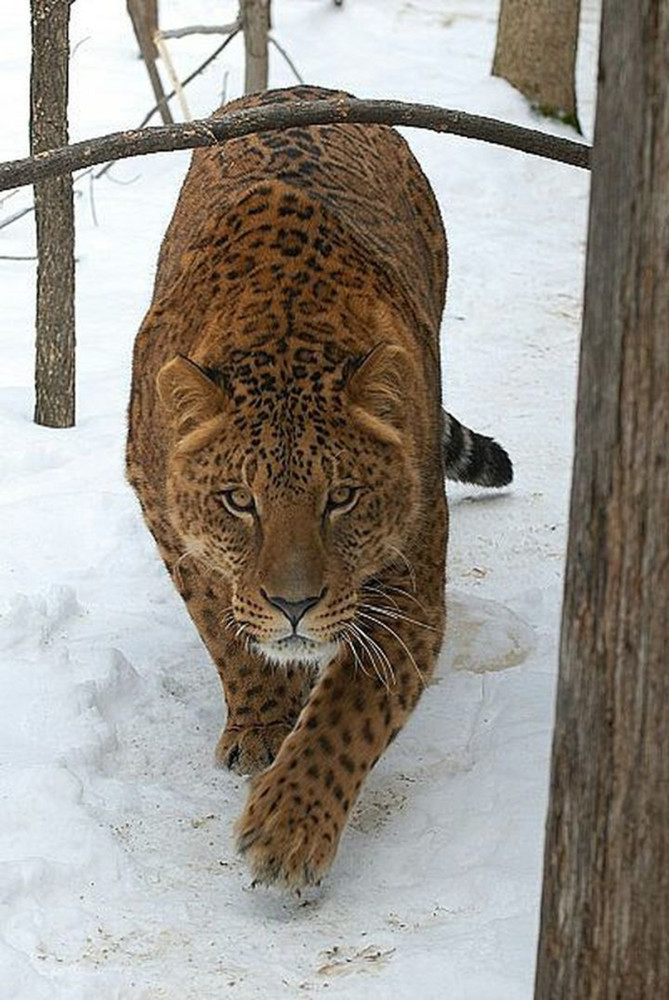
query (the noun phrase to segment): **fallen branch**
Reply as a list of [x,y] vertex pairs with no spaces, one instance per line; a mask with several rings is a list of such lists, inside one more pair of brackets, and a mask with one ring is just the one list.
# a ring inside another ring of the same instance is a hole
[[392,101],[341,98],[334,100],[324,100],[257,107],[231,113],[221,118],[212,118],[181,124],[121,132],[88,140],[26,158],[0,164],[0,190],[27,185],[48,177],[57,176],[100,163],[148,154],[214,145],[250,134],[301,126],[340,123],[370,123],[421,128],[485,141],[586,169],[590,166],[590,149],[587,145],[490,118],[432,106]]

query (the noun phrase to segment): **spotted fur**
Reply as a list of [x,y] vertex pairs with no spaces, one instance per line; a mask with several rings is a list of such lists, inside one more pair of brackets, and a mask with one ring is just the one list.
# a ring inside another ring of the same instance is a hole
[[[161,249],[153,300],[136,340],[129,418],[128,473],[160,552],[221,675],[228,716],[216,753],[221,764],[256,776],[237,828],[238,843],[256,879],[296,887],[319,881],[330,865],[351,808],[369,771],[408,718],[434,668],[444,628],[444,569],[448,520],[443,484],[444,459],[456,469],[459,457],[448,443],[440,405],[439,330],[447,277],[446,241],[434,195],[404,140],[392,129],[341,124],[252,136],[196,153]],[[274,102],[335,95],[313,87],[268,93],[262,100]],[[255,96],[229,106],[230,110],[259,103]]]

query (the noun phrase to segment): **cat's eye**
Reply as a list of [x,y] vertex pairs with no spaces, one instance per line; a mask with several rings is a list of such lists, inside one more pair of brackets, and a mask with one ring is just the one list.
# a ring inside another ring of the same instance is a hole
[[252,514],[255,509],[255,505],[252,494],[248,489],[241,487],[235,487],[220,491],[220,495],[227,509],[232,513],[236,515],[245,514]]
[[340,486],[331,490],[328,496],[327,507],[328,511],[336,511],[341,512],[352,509],[355,505],[359,497],[360,493],[359,487],[351,486]]

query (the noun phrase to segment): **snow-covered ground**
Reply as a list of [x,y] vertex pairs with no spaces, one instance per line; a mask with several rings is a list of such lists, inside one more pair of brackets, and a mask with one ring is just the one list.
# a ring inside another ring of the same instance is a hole
[[[233,853],[230,830],[245,796],[245,781],[213,768],[212,751],[224,717],[218,679],[161,564],[123,475],[124,424],[132,339],[148,302],[158,246],[188,160],[186,153],[121,162],[91,190],[87,180],[78,184],[78,427],[64,432],[32,425],[33,263],[0,260],[0,493],[0,996],[5,1000],[199,1000],[314,997],[530,1000],[532,988],[569,480],[588,184],[586,173],[475,142],[415,132],[408,136],[438,194],[450,239],[452,275],[442,340],[447,404],[462,420],[504,442],[515,461],[516,481],[502,496],[453,487],[449,567],[450,629],[435,684],[370,778],[325,886],[302,900],[252,887],[242,861]],[[508,85],[489,76],[497,16],[496,0],[347,0],[340,10],[327,0],[274,0],[275,32],[308,81],[347,88],[361,96],[411,98],[544,127]],[[152,103],[122,2],[82,0],[72,6],[71,135],[75,140],[137,124]],[[28,4],[3,4],[0,42],[1,160],[27,152],[29,40]],[[240,39],[187,92],[195,116],[241,91]],[[582,122],[591,136],[598,9],[595,0],[584,0],[579,75]],[[236,5],[215,0],[161,0],[163,26],[231,19]],[[0,231],[0,255],[32,254],[32,221],[29,216]],[[182,77],[214,48],[217,40],[203,37],[171,43]],[[276,87],[294,82],[289,69],[274,49],[270,80]],[[0,205],[0,221],[30,202],[26,190]]]

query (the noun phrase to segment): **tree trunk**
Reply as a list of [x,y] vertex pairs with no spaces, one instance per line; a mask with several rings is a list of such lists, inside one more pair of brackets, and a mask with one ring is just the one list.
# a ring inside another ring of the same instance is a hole
[[[159,27],[158,0],[127,0],[126,4],[127,10],[132,22],[136,37],[139,43],[140,35],[146,40],[145,47],[154,61],[160,56],[154,41],[154,37]],[[144,54],[140,44],[140,53]]]
[[245,47],[245,95],[268,89],[268,33],[270,25],[270,0],[241,0],[241,13]]
[[575,67],[579,24],[580,0],[501,0],[496,47],[492,71],[494,75],[502,77],[523,93],[541,113],[572,125],[580,132],[577,114],[575,83]]
[[[38,257],[36,305],[36,356],[35,379],[36,391],[35,422],[52,427],[73,427],[75,416],[74,222],[72,175],[67,175],[39,182],[34,185],[37,252]],[[32,154],[68,144],[67,114],[69,45],[68,40],[70,0],[31,0],[32,53],[31,74],[31,109],[30,132]]]
[[135,34],[147,71],[156,102],[164,124],[173,124],[173,118],[166,97],[156,62],[158,54],[154,39],[154,35],[158,28],[158,15],[157,0],[127,0],[126,6],[133,25]]
[[570,527],[536,990],[536,1000],[656,1000],[669,996],[669,0],[604,0],[581,360]]

